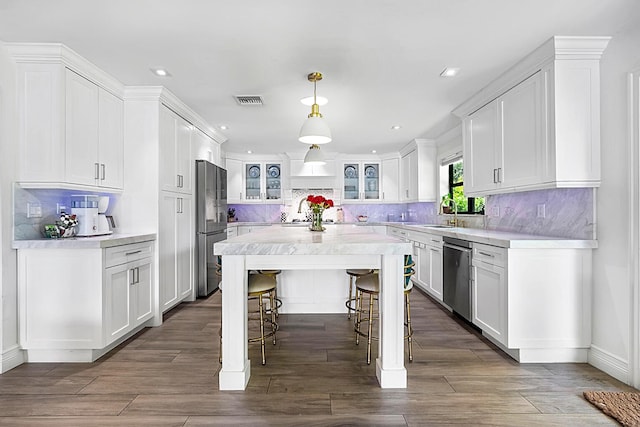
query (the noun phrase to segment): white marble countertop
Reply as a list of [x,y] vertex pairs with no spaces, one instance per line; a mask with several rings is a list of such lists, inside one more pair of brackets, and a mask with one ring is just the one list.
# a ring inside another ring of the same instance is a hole
[[402,255],[411,252],[411,244],[391,236],[377,233],[373,229],[351,225],[326,225],[325,232],[312,232],[306,227],[290,227],[274,224],[273,226],[251,233],[231,238],[214,244],[214,254],[219,255],[358,255],[374,254],[379,255]]
[[76,249],[99,249],[154,240],[156,239],[156,233],[149,234],[117,234],[89,237],[79,237],[52,239],[22,240],[14,240],[12,243],[12,249],[49,249],[53,248]]
[[473,242],[497,246],[507,248],[559,248],[590,249],[597,248],[597,240],[586,240],[547,236],[542,236],[500,231],[470,228],[433,226],[425,225],[403,225],[402,228],[412,231],[425,232],[433,234],[461,239]]
[[[574,239],[550,236],[543,236],[520,233],[471,228],[440,226],[433,224],[420,224],[404,222],[358,222],[356,223],[342,223],[324,224],[328,228],[334,226],[367,228],[362,226],[380,225],[397,227],[411,231],[425,232],[438,235],[445,236],[507,248],[581,248],[590,249],[597,248],[597,240]],[[241,222],[233,224],[244,225],[282,226],[293,229],[298,228],[306,228],[309,224],[304,222],[270,223],[245,223]]]

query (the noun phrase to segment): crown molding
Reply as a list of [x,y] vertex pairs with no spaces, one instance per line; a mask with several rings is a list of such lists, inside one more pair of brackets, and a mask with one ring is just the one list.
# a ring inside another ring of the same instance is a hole
[[587,60],[599,61],[611,38],[612,37],[591,37],[553,36],[517,63],[452,111],[458,118],[463,118],[490,102],[546,66],[555,65],[558,61]]

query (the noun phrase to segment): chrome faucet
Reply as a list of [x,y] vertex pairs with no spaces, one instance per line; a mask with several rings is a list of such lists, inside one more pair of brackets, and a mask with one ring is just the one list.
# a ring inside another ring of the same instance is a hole
[[296,212],[301,213],[302,213],[301,208],[302,210],[302,203],[307,201],[307,199],[303,197],[300,202],[299,204],[298,211]]

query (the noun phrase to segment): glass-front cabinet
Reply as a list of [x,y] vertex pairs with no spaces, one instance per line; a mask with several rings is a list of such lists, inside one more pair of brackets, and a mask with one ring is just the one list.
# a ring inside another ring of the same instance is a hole
[[282,187],[281,164],[277,163],[245,163],[244,167],[245,179],[245,200],[259,202],[259,201],[278,200],[282,199]]
[[353,162],[343,164],[343,200],[380,200],[380,164],[372,162]]

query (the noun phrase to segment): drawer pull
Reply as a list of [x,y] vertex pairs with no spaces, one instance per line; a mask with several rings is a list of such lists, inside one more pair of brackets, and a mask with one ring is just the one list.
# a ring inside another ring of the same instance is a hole
[[435,239],[431,239],[431,241],[436,243],[440,243],[440,240]]
[[136,250],[138,251],[129,252],[125,253],[125,256],[128,256],[140,253],[143,251],[141,250]]
[[488,253],[480,251],[478,251],[479,254],[493,258],[495,257],[495,255]]

